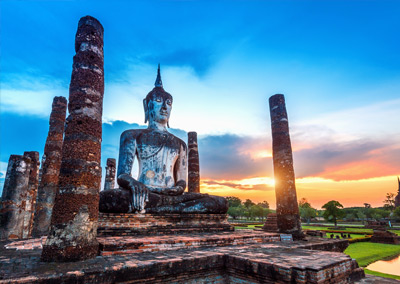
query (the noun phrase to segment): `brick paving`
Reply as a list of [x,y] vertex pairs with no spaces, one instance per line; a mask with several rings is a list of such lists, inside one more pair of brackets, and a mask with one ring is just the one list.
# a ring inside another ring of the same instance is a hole
[[[129,281],[129,283],[159,283],[163,282],[186,283],[239,283],[245,281],[249,283],[291,282],[300,283],[321,283],[334,280],[338,283],[345,283],[352,271],[360,273],[354,261],[346,255],[341,253],[306,249],[331,243],[338,244],[341,240],[315,239],[311,242],[302,242],[298,241],[287,243],[272,241],[277,235],[244,230],[232,233],[200,234],[177,236],[129,237],[98,237],[99,242],[118,252],[119,245],[121,254],[101,255],[93,259],[83,261],[62,263],[48,263],[40,262],[41,246],[45,238],[0,243],[0,283],[116,283]],[[126,252],[128,245],[139,244],[141,241],[143,245],[161,246],[158,251],[146,251],[142,248],[135,252]]]

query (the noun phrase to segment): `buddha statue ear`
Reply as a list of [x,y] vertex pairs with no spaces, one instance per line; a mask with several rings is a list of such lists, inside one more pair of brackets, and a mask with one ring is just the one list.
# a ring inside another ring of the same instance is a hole
[[146,102],[146,98],[145,100],[144,98],[143,103],[145,115],[145,122],[146,124],[149,118],[148,106]]

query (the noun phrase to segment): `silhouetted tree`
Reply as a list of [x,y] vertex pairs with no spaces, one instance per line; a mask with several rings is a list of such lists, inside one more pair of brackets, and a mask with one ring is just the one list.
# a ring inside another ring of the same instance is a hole
[[249,199],[246,199],[245,203],[244,201],[244,206],[248,209],[250,209],[251,206],[255,205],[255,203]]
[[257,205],[262,207],[263,208],[269,208],[269,204],[268,201],[264,201],[262,202],[257,204]]
[[337,219],[342,218],[343,218],[345,213],[342,209],[343,209],[343,205],[337,201],[333,200],[332,200],[323,205],[322,208],[325,209],[324,214],[323,212],[323,217],[328,221],[332,220],[334,222],[335,226],[336,228],[337,226]]
[[229,207],[236,207],[240,206],[242,202],[240,198],[233,196],[230,196],[226,197],[227,202],[228,200]]
[[384,204],[384,208],[389,209],[391,211],[393,211],[395,207],[395,194],[393,193],[388,193],[386,194],[386,198],[383,202]]

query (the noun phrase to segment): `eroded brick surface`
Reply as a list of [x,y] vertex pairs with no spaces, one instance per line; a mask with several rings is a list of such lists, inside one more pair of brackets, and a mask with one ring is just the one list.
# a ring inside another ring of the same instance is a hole
[[27,238],[31,236],[32,229],[33,225],[33,221],[36,205],[37,192],[38,188],[39,178],[39,167],[40,169],[39,153],[35,151],[28,152],[24,152],[24,156],[29,157],[31,160],[29,179],[27,191],[26,198],[25,210],[23,218],[24,218],[23,225],[23,238]]
[[103,28],[97,19],[87,16],[80,19],[75,41],[76,54],[73,61],[73,67],[71,79],[68,110],[69,110],[62,151],[62,159],[58,184],[58,188],[52,213],[50,231],[42,252],[42,261],[73,261],[95,257],[98,252],[98,243],[96,239],[100,183],[101,183],[101,165],[102,111],[104,88],[103,49]]
[[210,232],[233,231],[233,227],[227,221],[227,214],[165,214],[161,215],[151,214],[110,213],[99,213],[99,219],[98,234],[101,236],[121,236],[144,235],[181,234],[185,234],[205,232]]
[[188,191],[191,192],[200,192],[200,175],[199,158],[197,138],[197,133],[195,132],[189,132],[188,135]]
[[[40,249],[36,247],[29,249],[22,249],[20,240],[18,246],[7,243],[9,249],[5,248],[4,244],[0,244],[0,283],[6,283],[11,279],[16,283],[43,283],[52,281],[56,283],[118,283],[122,282],[137,283],[351,283],[363,276],[363,272],[354,260],[342,253],[312,250],[301,248],[304,244],[309,242],[300,241],[289,243],[276,242],[239,244],[234,246],[201,247],[189,249],[180,249],[151,252],[130,253],[106,255],[83,261],[66,263],[46,263],[40,262]],[[197,238],[213,238],[222,237],[222,234],[200,234]],[[252,232],[233,233],[231,238],[240,238]],[[144,237],[143,243],[155,241],[154,238]],[[196,236],[180,236],[195,240]],[[318,242],[333,242],[326,239]],[[159,238],[158,243],[164,245]],[[264,233],[257,234],[273,235]]]
[[275,184],[277,221],[279,232],[283,233],[292,234],[294,238],[303,238],[301,227],[299,211],[297,201],[297,197],[291,144],[289,130],[288,118],[286,110],[284,95],[279,94],[272,96],[269,100],[271,121],[273,148],[273,159]]
[[59,174],[61,163],[62,149],[67,103],[66,97],[54,97],[49,122],[49,130],[45,145],[44,152],[42,159],[42,169],[41,178],[38,190],[37,202],[35,210],[32,233],[32,236],[39,237],[47,234],[49,230],[51,215],[54,204],[58,183]]
[[268,214],[267,218],[264,224],[262,229],[267,232],[278,232],[277,218],[277,214],[275,213],[272,213]]
[[24,221],[26,206],[26,202],[30,177],[31,160],[28,156],[14,155],[10,155],[2,196],[0,211],[0,239],[17,238],[23,238]]
[[113,189],[115,186],[116,165],[116,160],[111,158],[107,158],[106,174],[104,188],[104,190]]

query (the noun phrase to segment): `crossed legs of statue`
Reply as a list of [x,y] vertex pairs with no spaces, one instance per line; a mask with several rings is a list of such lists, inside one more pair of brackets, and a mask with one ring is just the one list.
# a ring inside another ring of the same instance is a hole
[[176,214],[223,214],[227,212],[228,206],[226,199],[222,197],[198,193],[190,193],[186,192],[180,195],[174,196],[170,196],[151,192],[144,184],[134,180],[130,184],[118,183],[123,187],[100,192],[100,212],[111,213],[124,213],[133,212],[157,214],[173,213]]

